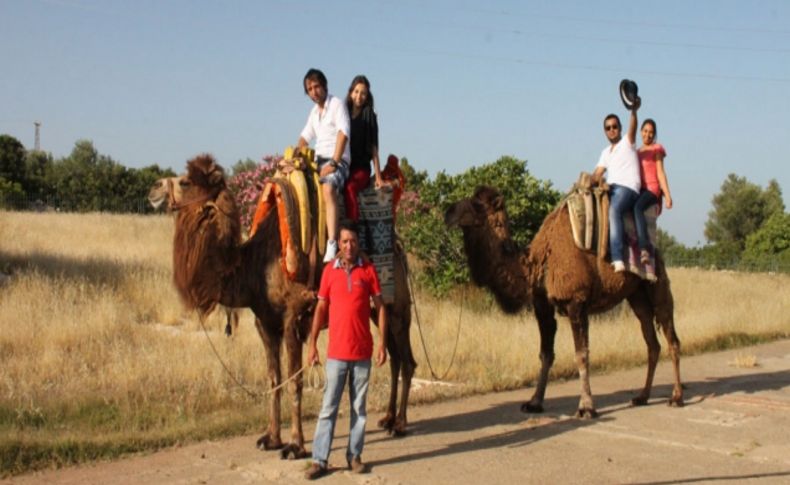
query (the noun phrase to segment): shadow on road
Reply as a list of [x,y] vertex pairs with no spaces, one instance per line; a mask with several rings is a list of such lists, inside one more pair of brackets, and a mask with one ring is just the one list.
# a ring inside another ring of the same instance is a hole
[[764,479],[778,477],[790,477],[790,472],[775,472],[771,473],[752,474],[733,476],[714,476],[716,475],[681,479],[666,481],[632,482],[630,482],[626,485],[667,485],[683,483],[711,482],[718,481],[737,481],[753,479]]
[[[485,409],[423,420],[411,423],[411,434],[418,435],[461,433],[456,440],[428,449],[421,450],[370,463],[372,466],[414,461],[454,454],[493,448],[523,446],[573,430],[615,420],[616,414],[630,407],[630,400],[639,390],[624,390],[596,395],[595,400],[600,415],[598,419],[590,420],[572,418],[578,404],[578,396],[566,396],[547,399],[544,404],[549,413],[541,414],[525,414],[520,411],[521,401],[512,401],[495,405]],[[719,377],[689,382],[685,384],[687,405],[697,405],[709,397],[741,392],[752,393],[769,390],[777,390],[790,385],[790,371],[763,372],[751,372],[735,376]],[[668,384],[654,387],[654,397],[649,405],[666,404],[672,391],[672,386]],[[481,437],[470,438],[468,433],[488,428],[497,429],[502,426],[519,427]],[[368,443],[384,441],[390,439],[381,432],[372,432]],[[703,477],[691,481],[716,480],[720,477]],[[408,448],[409,437],[404,437],[404,447]],[[768,477],[788,474],[766,474]],[[760,478],[752,475],[741,478]]]

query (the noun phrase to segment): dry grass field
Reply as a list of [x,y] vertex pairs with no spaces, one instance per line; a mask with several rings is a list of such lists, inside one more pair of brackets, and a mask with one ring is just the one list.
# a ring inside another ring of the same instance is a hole
[[[264,425],[264,398],[250,399],[227,374],[211,348],[194,314],[184,313],[171,282],[172,220],[166,216],[0,212],[0,271],[11,276],[0,280],[0,476],[42,467],[105,458],[187,441],[261,430]],[[416,386],[411,403],[525,386],[535,379],[538,368],[538,332],[532,315],[508,317],[498,312],[484,293],[469,288],[449,299],[435,300],[417,291],[417,308],[431,362],[439,374],[449,366],[460,324],[457,356],[446,378],[452,386]],[[686,354],[790,336],[790,276],[670,269],[676,305],[676,327]],[[637,321],[626,306],[592,319],[591,360],[596,371],[644,364],[646,353]],[[209,336],[235,377],[257,393],[265,392],[265,357],[249,311],[244,311],[239,331],[231,338],[223,337],[224,318],[218,312],[208,320]],[[573,376],[572,338],[565,320],[560,320],[554,376]],[[369,406],[373,418],[384,407],[388,391],[389,368],[374,370]],[[420,379],[431,379],[415,320],[411,336]],[[305,415],[314,417],[319,403],[320,389],[305,390]]]

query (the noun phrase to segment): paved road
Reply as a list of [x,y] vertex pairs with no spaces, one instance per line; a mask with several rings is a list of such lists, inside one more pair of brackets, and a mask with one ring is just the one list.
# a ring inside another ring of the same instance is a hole
[[[627,401],[645,378],[641,369],[592,376],[592,386],[601,416],[595,420],[572,419],[578,400],[578,382],[551,383],[548,390],[545,415],[524,415],[518,407],[531,393],[531,389],[485,395],[435,405],[416,407],[411,412],[411,435],[400,439],[389,438],[378,429],[369,433],[364,459],[373,467],[369,475],[354,475],[339,469],[318,482],[328,484],[351,483],[378,484],[411,483],[451,484],[468,483],[616,483],[639,484],[690,483],[790,483],[790,340],[753,347],[686,358],[682,362],[687,404],[683,409],[665,406],[672,387],[669,362],[660,362],[653,399],[648,407],[630,408]],[[280,461],[275,454],[255,450],[256,435],[222,441],[206,442],[114,462],[21,476],[2,483],[24,484],[39,483],[54,484],[99,483],[126,484],[166,484],[305,483],[302,477],[307,461]],[[344,464],[347,422],[341,420],[330,461],[335,467]],[[736,367],[736,356],[755,356],[757,367]],[[311,422],[305,432],[312,437]]]

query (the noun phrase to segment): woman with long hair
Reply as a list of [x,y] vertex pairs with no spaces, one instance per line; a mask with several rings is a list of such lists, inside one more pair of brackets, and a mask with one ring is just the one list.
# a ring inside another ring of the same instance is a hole
[[640,163],[641,183],[642,189],[634,207],[634,217],[640,251],[640,259],[643,264],[650,263],[651,251],[646,219],[644,214],[644,210],[655,204],[659,204],[659,211],[662,196],[667,209],[671,209],[673,204],[664,168],[664,160],[666,156],[666,152],[663,146],[656,142],[657,132],[655,121],[649,118],[644,120],[641,127],[642,145],[637,152]]
[[351,159],[349,176],[345,188],[346,215],[350,220],[357,222],[359,218],[359,211],[358,194],[368,186],[370,182],[372,160],[375,177],[375,187],[380,188],[383,184],[380,167],[378,145],[378,129],[377,118],[374,108],[374,99],[370,89],[369,80],[363,75],[357,75],[352,81],[346,98],[346,102],[350,118],[350,153]]

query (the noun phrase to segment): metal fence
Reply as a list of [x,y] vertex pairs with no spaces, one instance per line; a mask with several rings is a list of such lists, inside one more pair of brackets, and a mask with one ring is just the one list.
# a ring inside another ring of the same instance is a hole
[[147,214],[155,212],[145,197],[132,201],[121,201],[114,197],[94,197],[89,199],[76,201],[62,198],[58,196],[34,197],[25,195],[21,196],[14,194],[0,195],[0,209],[18,211],[47,212],[101,212]]

